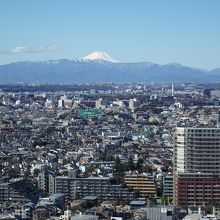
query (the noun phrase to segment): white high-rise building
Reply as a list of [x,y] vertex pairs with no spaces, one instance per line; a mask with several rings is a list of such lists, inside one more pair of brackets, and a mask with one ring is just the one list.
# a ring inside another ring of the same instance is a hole
[[140,105],[140,101],[135,98],[131,99],[129,101],[129,108],[130,108],[133,113],[134,111],[134,109]]
[[47,99],[45,103],[45,107],[48,108],[53,108],[53,101],[51,99]]
[[108,104],[108,100],[100,98],[97,100],[96,99],[95,106],[98,110],[99,109],[106,108]]
[[176,142],[174,152],[174,165],[175,171],[180,172],[191,172],[210,173],[215,174],[220,176],[220,128],[176,128]]
[[58,101],[58,107],[63,107],[68,108],[72,107],[72,102],[73,104],[72,99],[68,99],[66,95],[63,96],[62,95]]

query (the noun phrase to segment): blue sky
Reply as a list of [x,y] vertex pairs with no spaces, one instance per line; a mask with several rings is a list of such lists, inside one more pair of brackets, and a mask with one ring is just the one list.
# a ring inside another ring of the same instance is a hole
[[0,0],[0,64],[24,60],[41,60],[67,58],[70,59],[81,58],[94,51],[104,51],[116,59],[129,62],[135,61],[147,61],[162,64],[173,62],[177,62],[185,65],[209,69],[220,67],[220,0],[34,0]]

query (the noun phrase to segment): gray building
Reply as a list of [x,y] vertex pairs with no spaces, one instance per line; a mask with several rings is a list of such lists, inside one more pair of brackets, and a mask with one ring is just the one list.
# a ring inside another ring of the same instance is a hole
[[163,177],[163,196],[166,196],[170,198],[173,198],[173,175],[168,175],[170,174],[166,175]]
[[101,200],[113,200],[117,199],[124,200],[131,200],[135,198],[136,197],[136,193],[130,189],[121,185],[122,184],[116,184],[112,178],[108,177],[99,177],[77,178],[70,178],[67,176],[59,176],[61,177],[56,177],[55,182],[55,192],[58,193],[62,193],[66,195],[70,198],[73,199],[78,198],[82,198],[86,196],[97,196]]
[[161,207],[153,207],[141,208],[140,210],[144,212],[147,220],[149,219],[150,220],[172,220],[173,218],[173,207],[171,206],[165,206]]
[[31,180],[20,178],[16,179],[15,179],[8,181],[10,182],[1,183],[0,186],[0,202],[7,202],[5,201],[12,202],[24,202],[26,203],[32,201],[32,202],[36,202],[39,198],[39,197],[44,195],[40,189],[39,191],[39,188],[35,186]]
[[50,194],[54,194],[55,192],[55,174],[52,172],[48,170],[46,170],[44,171],[39,173],[38,176],[38,188],[43,190],[49,193]]

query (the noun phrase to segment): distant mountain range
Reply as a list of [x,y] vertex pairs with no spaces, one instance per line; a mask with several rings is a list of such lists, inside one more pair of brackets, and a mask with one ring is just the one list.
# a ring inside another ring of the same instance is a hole
[[0,65],[0,84],[19,83],[32,83],[36,82],[41,83],[78,83],[89,82],[93,83],[98,82],[220,82],[220,68],[210,71],[184,66],[176,63],[172,63],[164,65],[159,65],[154,63],[146,62],[127,63],[118,61],[112,58],[107,54],[103,52],[95,52],[81,59],[70,60],[66,59],[42,61],[32,62],[28,61],[12,63],[4,65]]

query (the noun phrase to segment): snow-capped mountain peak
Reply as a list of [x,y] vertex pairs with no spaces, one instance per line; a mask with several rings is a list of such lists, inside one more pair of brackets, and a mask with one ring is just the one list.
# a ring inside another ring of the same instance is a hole
[[102,60],[114,63],[118,62],[120,62],[114,59],[106,53],[104,52],[97,51],[95,52],[94,52],[88,55],[83,58],[82,59],[82,60],[89,61],[93,61]]

